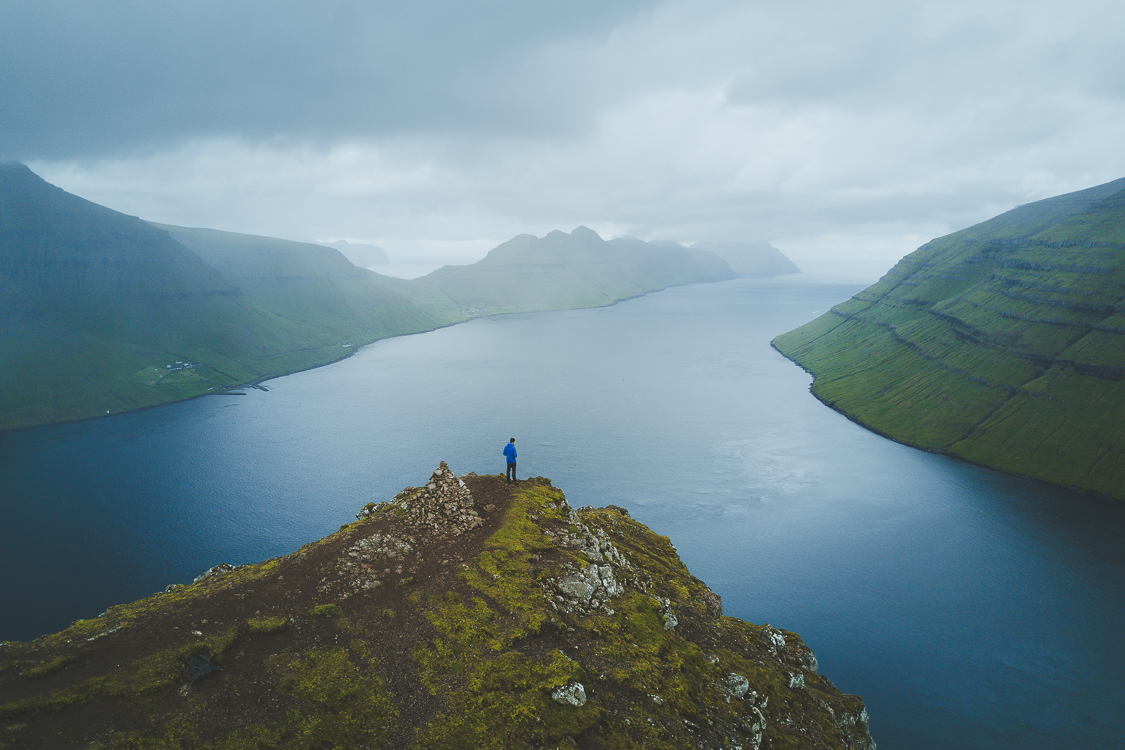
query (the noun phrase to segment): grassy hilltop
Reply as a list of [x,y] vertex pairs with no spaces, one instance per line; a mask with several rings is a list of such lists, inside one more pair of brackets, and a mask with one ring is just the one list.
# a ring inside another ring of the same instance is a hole
[[43,181],[21,164],[0,164],[0,430],[104,415],[184,399],[333,362],[380,338],[428,330],[490,313],[599,306],[680,284],[733,278],[735,274],[718,256],[669,243],[646,243],[630,238],[606,242],[586,228],[541,238],[521,236],[496,248],[477,264],[444,268],[419,281],[395,280],[355,266],[335,248],[237,233],[151,224],[79,198]]
[[957,456],[1001,470],[1125,499],[1125,179],[1022,206],[988,221],[932,241],[905,257],[879,282],[819,318],[774,340],[774,347],[815,375],[812,391],[823,401],[868,427],[904,443]]
[[[862,698],[841,692],[817,670],[816,658],[795,633],[723,616],[720,598],[686,569],[668,538],[657,535],[617,507],[572,509],[550,481],[539,477],[513,486],[498,476],[456,476],[443,463],[423,488],[407,488],[389,502],[368,505],[355,523],[290,555],[243,567],[218,566],[197,579],[27,643],[0,643],[0,749],[39,748],[106,750],[242,750],[336,748],[588,748],[654,750],[701,747],[874,749]],[[190,662],[200,656],[222,669],[194,682]]]

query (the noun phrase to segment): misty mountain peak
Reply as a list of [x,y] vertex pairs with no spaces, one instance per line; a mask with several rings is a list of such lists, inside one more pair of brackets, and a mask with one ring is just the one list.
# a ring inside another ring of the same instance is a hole
[[589,241],[593,240],[602,241],[601,237],[597,232],[583,225],[580,225],[573,230],[570,235],[572,239],[579,239]]

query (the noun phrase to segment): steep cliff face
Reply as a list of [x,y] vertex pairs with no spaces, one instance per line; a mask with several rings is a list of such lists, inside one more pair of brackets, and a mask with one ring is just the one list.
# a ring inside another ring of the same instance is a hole
[[992,467],[1121,498],[1125,496],[1125,358],[1125,179],[1097,187],[1023,206],[991,220],[931,242],[902,260],[878,283],[810,323],[775,339],[773,346],[814,374],[813,391],[819,398],[870,428],[906,443],[951,454]]
[[723,616],[720,598],[687,571],[671,544],[615,507],[573,509],[549,480],[537,478],[512,486],[495,476],[456,476],[443,464],[422,488],[408,488],[391,500],[363,508],[356,523],[289,556],[237,568],[219,565],[196,580],[31,642],[0,646],[0,747],[9,748],[529,748],[874,748],[862,699],[840,693],[817,669],[816,659],[796,634]]

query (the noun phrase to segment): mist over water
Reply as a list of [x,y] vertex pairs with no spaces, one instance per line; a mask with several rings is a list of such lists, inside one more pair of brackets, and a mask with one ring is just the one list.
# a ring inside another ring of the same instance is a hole
[[504,442],[517,437],[519,476],[548,475],[575,505],[619,504],[674,542],[690,569],[724,597],[727,614],[797,631],[817,653],[822,670],[843,690],[864,696],[880,749],[1115,747],[1125,698],[1114,676],[1125,664],[1120,602],[1125,600],[1125,509],[1113,503],[1007,476],[902,446],[868,432],[817,402],[808,392],[809,376],[768,347],[770,339],[803,323],[862,287],[784,277],[682,287],[602,309],[505,316],[373,344],[342,363],[268,382],[270,392],[206,398],[107,419],[0,434],[0,601],[0,638],[27,639],[196,575],[217,562],[245,563],[288,552],[349,522],[361,506],[423,482],[442,459],[457,472],[502,473]]

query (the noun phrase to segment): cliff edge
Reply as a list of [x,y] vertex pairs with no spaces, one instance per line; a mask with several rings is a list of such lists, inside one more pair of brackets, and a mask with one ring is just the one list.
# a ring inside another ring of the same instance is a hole
[[795,633],[722,615],[721,599],[685,568],[668,538],[659,536],[616,507],[573,509],[548,479],[537,478],[511,485],[498,476],[457,476],[443,463],[422,488],[407,488],[389,501],[366,506],[353,524],[290,555],[247,566],[216,566],[196,579],[31,642],[0,644],[0,748],[487,748],[874,748],[862,699],[839,692],[817,669],[816,658]]

